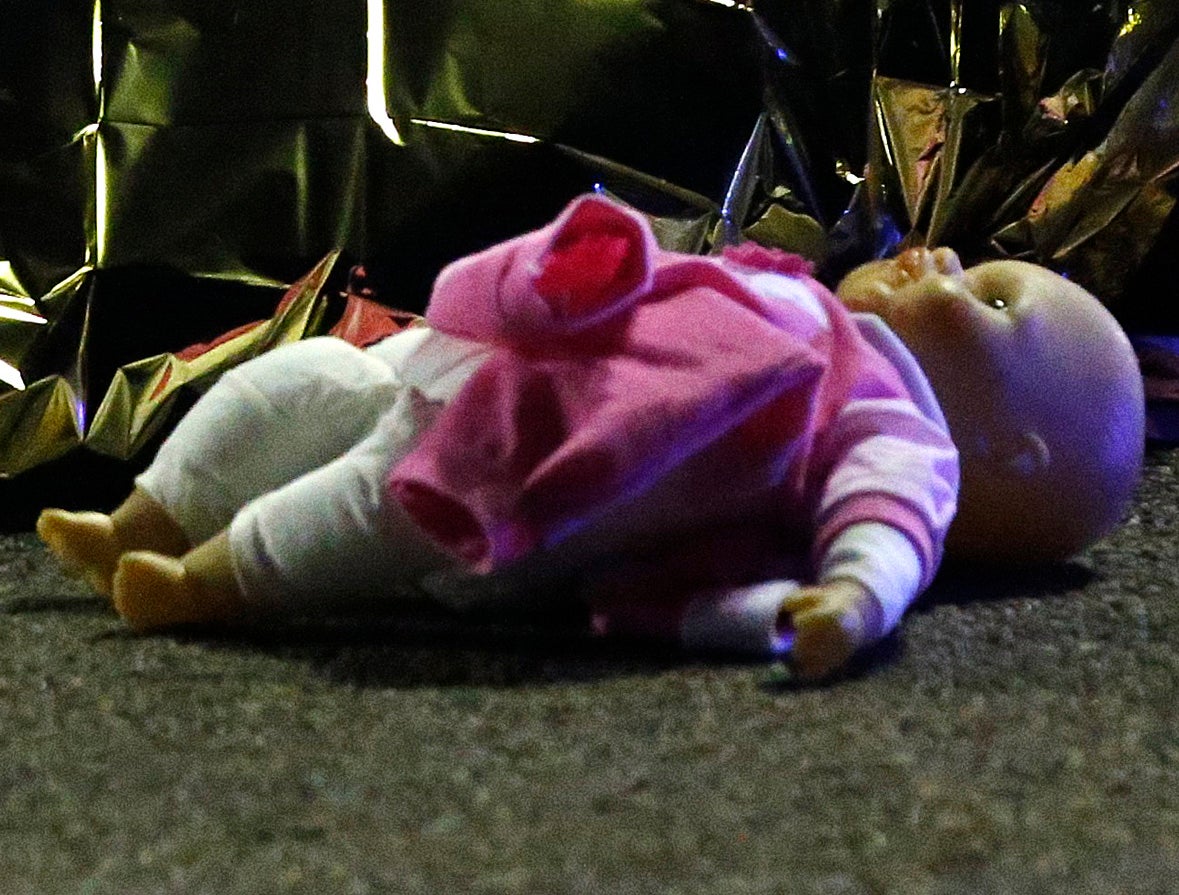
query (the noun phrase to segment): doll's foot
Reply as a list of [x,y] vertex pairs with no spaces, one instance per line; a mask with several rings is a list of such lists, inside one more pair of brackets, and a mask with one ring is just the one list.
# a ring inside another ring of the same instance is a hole
[[134,551],[123,555],[118,563],[113,582],[113,600],[115,609],[134,632],[148,632],[181,626],[232,621],[243,614],[240,597],[204,586],[186,567],[182,560],[147,551]]
[[875,599],[860,583],[850,580],[837,580],[825,584],[799,589],[783,601],[779,625],[793,630],[792,663],[805,678],[815,679],[827,677],[842,668],[857,650],[879,640],[883,633],[881,612]]
[[83,579],[96,591],[104,596],[111,597],[112,581],[120,552],[111,516],[96,512],[74,512],[58,509],[45,509],[36,521],[36,531],[39,537],[69,572]]

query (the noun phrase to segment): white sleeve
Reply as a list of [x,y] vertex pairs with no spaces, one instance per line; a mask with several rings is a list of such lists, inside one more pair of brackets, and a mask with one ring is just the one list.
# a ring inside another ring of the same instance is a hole
[[680,642],[689,652],[721,652],[759,656],[780,656],[790,650],[792,637],[779,630],[778,621],[783,601],[798,588],[797,582],[790,580],[774,580],[742,587],[720,588],[699,594],[686,604],[680,623]]
[[837,535],[822,558],[819,573],[820,583],[839,578],[848,578],[858,581],[874,595],[880,606],[883,616],[883,634],[896,627],[905,611],[917,595],[922,575],[922,565],[917,552],[909,538],[891,526],[875,522],[852,524]]
[[[756,655],[780,655],[791,648],[791,635],[778,630],[777,622],[783,600],[799,586],[795,581],[779,580],[759,583],[751,586],[710,590],[698,595],[687,603],[680,624],[680,640],[691,651],[719,650]],[[916,549],[908,537],[889,525],[875,521],[852,524],[837,535],[822,559],[818,581],[823,583],[839,578],[853,579],[866,587],[879,604],[882,614],[882,635],[893,630],[918,593],[922,575],[922,565]]]

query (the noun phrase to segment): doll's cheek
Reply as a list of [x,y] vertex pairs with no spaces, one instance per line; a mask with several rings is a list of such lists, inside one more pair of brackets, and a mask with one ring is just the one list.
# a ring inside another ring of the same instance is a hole
[[842,303],[852,311],[877,314],[884,317],[891,302],[893,291],[889,285],[879,278],[853,273],[842,281],[836,295]]
[[892,300],[893,292],[909,282],[909,278],[891,259],[866,263],[849,272],[839,283],[836,290],[837,296],[847,304],[866,304]]
[[973,299],[961,297],[954,293],[940,293],[922,301],[899,305],[894,315],[906,318],[905,326],[922,333],[923,337],[948,352],[962,364],[974,364],[981,358],[986,358],[989,364],[1000,363],[1009,351],[1010,334],[1004,321],[997,320]]
[[963,347],[973,341],[970,337],[973,327],[968,315],[954,302],[948,301],[941,295],[923,299],[912,294],[898,296],[889,307],[886,321],[914,351],[921,353],[950,351],[952,358]]

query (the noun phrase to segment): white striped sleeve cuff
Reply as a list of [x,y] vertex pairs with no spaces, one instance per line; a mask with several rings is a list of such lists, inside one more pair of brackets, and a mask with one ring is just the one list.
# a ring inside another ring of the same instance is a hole
[[819,577],[820,582],[841,578],[850,578],[863,584],[876,598],[882,610],[885,634],[896,627],[907,608],[917,596],[923,572],[919,555],[910,540],[898,530],[882,523],[867,522],[851,525],[835,537],[822,561]]

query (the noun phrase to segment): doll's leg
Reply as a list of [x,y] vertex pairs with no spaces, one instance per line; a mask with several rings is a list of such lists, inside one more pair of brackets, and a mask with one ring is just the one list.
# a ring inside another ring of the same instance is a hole
[[[279,614],[294,616],[321,614],[378,595],[453,564],[397,506],[372,529],[338,517],[343,504],[335,501],[323,518],[304,520],[309,526],[344,523],[343,527],[328,529],[311,550],[289,537],[266,538],[256,518],[227,529],[179,558],[146,551],[132,551],[121,556],[113,579],[113,604],[132,630],[146,632],[193,624],[231,624]],[[285,487],[267,511],[304,510],[302,497],[322,494],[319,476],[308,476],[306,495]]]
[[245,599],[234,575],[227,532],[223,532],[178,558],[148,551],[131,551],[120,556],[113,580],[113,600],[116,609],[134,631],[145,631],[195,623],[226,622],[246,618],[250,613],[251,606]]
[[191,545],[200,544],[222,531],[246,503],[326,464],[363,440],[395,400],[402,384],[390,364],[340,340],[326,336],[284,346],[226,373],[183,419],[162,446],[151,466],[137,479],[136,486],[173,517]]
[[36,531],[40,538],[67,568],[77,573],[96,591],[105,596],[110,596],[112,577],[120,555],[130,549],[151,550],[168,556],[179,556],[189,548],[189,540],[183,531],[163,507],[145,491],[137,487],[112,515],[95,512],[76,512],[49,508],[40,514],[36,524]]
[[108,594],[118,557],[129,550],[146,550],[175,556],[221,531],[246,502],[330,461],[366,436],[402,385],[390,363],[421,340],[421,333],[407,333],[386,341],[406,343],[387,346],[379,357],[332,338],[313,339],[279,348],[226,373],[180,422],[126,501],[111,515],[46,510],[38,521],[37,532],[64,564],[78,572],[99,592]]
[[114,580],[114,605],[134,629],[144,631],[188,623],[224,622],[255,614],[311,615],[392,589],[400,582],[414,583],[427,573],[454,564],[409,518],[400,505],[384,496],[387,471],[412,448],[437,407],[416,389],[405,389],[366,439],[333,461],[249,502],[234,517],[228,529],[178,559],[142,552],[129,553],[120,560]]

